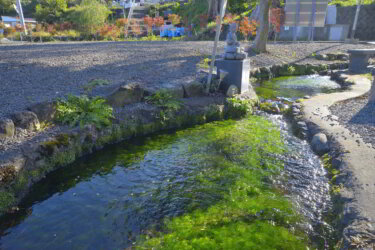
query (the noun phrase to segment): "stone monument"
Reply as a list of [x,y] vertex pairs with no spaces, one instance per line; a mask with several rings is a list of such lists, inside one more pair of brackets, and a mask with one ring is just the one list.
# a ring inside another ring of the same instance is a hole
[[240,47],[240,43],[237,41],[236,32],[237,23],[231,23],[229,27],[229,32],[227,36],[226,41],[227,44],[225,48],[224,59],[227,60],[243,60],[247,58],[247,53],[244,52],[244,49]]
[[[250,63],[250,59],[247,58],[247,54],[242,47],[241,49],[240,43],[237,40],[236,33],[237,23],[232,23],[229,27],[229,32],[227,36],[226,41],[225,52],[222,59],[216,60],[215,65],[217,68],[217,73],[220,78],[222,78],[222,83],[220,89],[226,92],[232,84],[237,87],[239,94],[249,91]],[[222,74],[226,75],[223,77],[219,76]]]

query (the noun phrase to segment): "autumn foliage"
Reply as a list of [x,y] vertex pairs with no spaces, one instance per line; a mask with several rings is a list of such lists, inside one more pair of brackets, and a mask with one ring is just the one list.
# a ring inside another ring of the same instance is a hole
[[174,25],[180,24],[181,20],[181,17],[179,15],[173,14],[169,14],[168,16],[168,20]]
[[278,33],[280,32],[282,24],[284,23],[284,19],[285,15],[283,9],[279,8],[272,8],[271,10],[270,8],[270,13],[269,22],[272,24],[273,30],[274,31]]
[[116,26],[120,28],[122,27],[126,27],[124,26],[128,23],[128,19],[126,18],[119,18],[121,19],[117,19],[116,22]]
[[164,18],[162,17],[155,17],[154,19],[154,23],[156,27],[162,27],[164,24]]
[[250,35],[256,35],[257,23],[255,20],[249,20],[249,18],[247,17],[245,17],[240,21],[239,30],[244,36],[246,40],[247,40]]

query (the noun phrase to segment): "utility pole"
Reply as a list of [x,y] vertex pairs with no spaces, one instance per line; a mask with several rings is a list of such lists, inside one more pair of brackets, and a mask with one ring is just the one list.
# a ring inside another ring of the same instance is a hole
[[23,26],[25,34],[27,35],[27,31],[24,19],[22,7],[21,2],[21,0],[17,0],[16,2],[19,16],[21,21],[21,25]]
[[359,14],[361,5],[362,4],[362,0],[357,0],[357,7],[355,16],[352,29],[351,36],[351,40],[354,40],[354,37],[357,25],[358,19]]
[[209,74],[207,81],[207,85],[205,91],[208,95],[210,87],[212,79],[213,69],[214,67],[217,50],[218,43],[220,35],[222,20],[224,18],[227,2],[227,0],[222,0],[221,3],[220,13],[220,17],[216,27],[216,33],[213,51],[212,57]]

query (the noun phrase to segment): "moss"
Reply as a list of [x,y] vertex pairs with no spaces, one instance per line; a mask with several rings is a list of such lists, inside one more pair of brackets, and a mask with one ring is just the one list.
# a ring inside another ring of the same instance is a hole
[[217,105],[212,104],[208,106],[205,111],[206,121],[208,122],[222,120],[223,118],[223,108],[218,105]]
[[70,142],[71,135],[67,134],[59,134],[56,138],[57,143],[58,141],[59,146],[68,146]]
[[[165,220],[165,226],[161,232],[153,232],[152,237],[146,236],[138,242],[136,249],[306,249],[306,237],[297,230],[288,230],[300,222],[300,217],[294,212],[289,202],[281,193],[274,189],[264,181],[271,175],[278,174],[283,162],[274,159],[271,155],[284,153],[284,149],[280,133],[271,123],[263,118],[250,116],[238,122],[228,121],[203,125],[205,133],[189,133],[189,137],[200,137],[190,148],[196,157],[209,166],[195,177],[194,182],[199,192],[192,190],[185,193],[187,199],[194,199],[195,195],[202,193],[207,197],[219,197],[215,204],[209,201],[205,204],[191,202],[189,206],[190,210],[184,215]],[[208,147],[208,151],[201,150]],[[200,126],[198,131],[203,131]]]
[[342,184],[338,185],[335,185],[337,176],[338,175],[340,174],[340,171],[336,169],[332,166],[332,158],[328,153],[324,155],[323,155],[321,159],[322,159],[323,165],[327,171],[328,173],[328,177],[330,180],[331,188],[331,192],[334,194],[338,194],[340,191],[342,187]]
[[361,74],[361,76],[366,78],[371,81],[373,80],[372,74],[370,73],[366,73],[368,74]]
[[0,214],[3,213],[4,213],[14,204],[16,200],[14,194],[8,191],[4,190],[0,190]]
[[17,177],[15,182],[12,186],[12,187],[16,194],[20,193],[26,190],[28,186],[29,182],[29,176],[27,172],[21,172]]
[[262,103],[259,105],[259,109],[265,112],[270,113],[278,114],[280,110],[280,112],[285,112],[286,110],[281,108],[281,109],[274,107],[272,103],[264,102],[266,103]]
[[225,118],[233,119],[237,119],[253,113],[253,108],[256,102],[255,100],[242,100],[236,97],[232,98],[227,98],[227,109],[225,114]]

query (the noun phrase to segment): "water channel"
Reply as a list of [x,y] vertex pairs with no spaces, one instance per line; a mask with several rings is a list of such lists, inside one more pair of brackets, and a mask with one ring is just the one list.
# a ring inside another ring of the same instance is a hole
[[[260,114],[236,121],[231,120],[215,122],[183,130],[143,137],[108,147],[69,166],[55,171],[33,186],[30,194],[20,204],[18,212],[4,216],[0,221],[0,249],[125,249],[131,247],[165,249],[303,249],[308,245],[322,249],[330,247],[332,228],[324,220],[332,205],[328,180],[320,160],[311,150],[307,142],[294,136],[282,115]],[[274,96],[283,96],[287,89],[297,89],[293,84],[281,84],[275,80],[278,92]],[[325,92],[328,80],[323,77],[308,77],[314,82],[325,82],[320,91]],[[308,82],[305,77],[289,79],[295,83]],[[319,92],[313,83],[315,94]],[[312,93],[307,90],[303,95]],[[266,83],[268,89],[272,83]],[[327,85],[334,86],[333,81]]]

